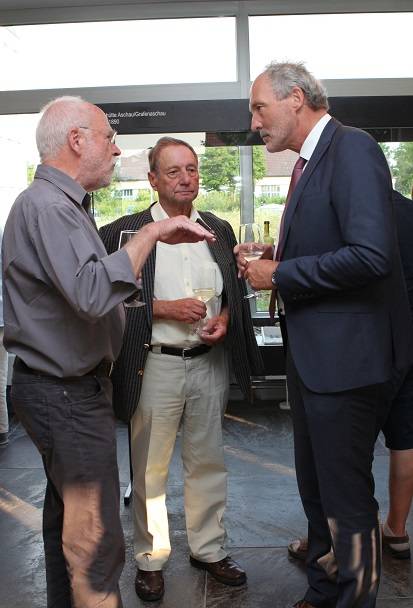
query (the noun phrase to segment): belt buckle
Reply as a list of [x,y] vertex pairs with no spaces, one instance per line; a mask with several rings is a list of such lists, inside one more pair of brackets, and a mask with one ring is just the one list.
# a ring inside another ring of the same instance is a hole
[[191,355],[187,355],[186,352],[192,350],[191,348],[183,348],[182,351],[182,359],[184,360],[188,360],[192,358]]

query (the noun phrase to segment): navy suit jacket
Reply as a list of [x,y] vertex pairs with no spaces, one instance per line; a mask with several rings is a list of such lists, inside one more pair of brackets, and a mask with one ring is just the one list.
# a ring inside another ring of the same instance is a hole
[[411,322],[406,290],[402,275],[393,214],[391,177],[385,157],[376,142],[365,132],[342,125],[332,118],[327,124],[294,192],[285,213],[281,260],[276,273],[276,281],[285,306],[289,348],[300,376],[307,388],[315,392],[332,393],[385,382],[390,378],[394,367],[401,370],[408,366],[410,359]]

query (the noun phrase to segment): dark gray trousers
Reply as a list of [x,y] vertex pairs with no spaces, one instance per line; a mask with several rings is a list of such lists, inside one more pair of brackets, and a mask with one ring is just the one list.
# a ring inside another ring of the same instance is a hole
[[[371,608],[375,606],[381,570],[381,544],[377,503],[374,497],[374,482],[372,474],[372,465],[375,441],[390,406],[390,384],[375,385],[333,394],[317,394],[310,391],[303,385],[288,349],[287,356],[287,379],[293,419],[295,456],[298,487],[308,522],[309,547],[307,561],[307,572],[309,587],[304,599],[316,607],[359,608]],[[322,562],[333,547],[337,565],[337,577],[335,581],[328,577]]]
[[119,513],[120,492],[116,453],[115,423],[111,401],[112,393],[111,380],[106,377],[85,376],[73,379],[60,379],[26,372],[14,368],[11,395],[14,410],[42,456],[47,482],[43,514],[43,535],[45,552],[48,608],[122,608],[118,584],[124,561],[124,542]]

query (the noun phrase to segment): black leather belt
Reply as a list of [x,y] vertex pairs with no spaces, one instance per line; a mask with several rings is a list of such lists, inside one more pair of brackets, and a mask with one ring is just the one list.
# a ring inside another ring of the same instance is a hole
[[149,350],[155,353],[159,353],[182,357],[184,359],[188,359],[196,357],[206,353],[212,348],[206,344],[202,344],[191,348],[179,348],[170,346],[160,345],[154,345],[149,347]]
[[[113,365],[110,361],[103,360],[94,368],[82,376],[79,377],[88,376],[110,376],[112,369]],[[31,368],[24,363],[21,359],[16,356],[14,364],[14,368],[18,371],[25,373],[44,377],[57,378],[57,377]],[[63,380],[66,378],[60,378]]]

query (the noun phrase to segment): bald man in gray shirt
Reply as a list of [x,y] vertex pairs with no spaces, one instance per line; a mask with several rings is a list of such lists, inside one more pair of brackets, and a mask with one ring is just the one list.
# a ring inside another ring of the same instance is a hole
[[109,377],[111,365],[120,352],[124,322],[123,301],[135,293],[138,287],[137,278],[144,262],[157,240],[171,244],[215,238],[204,229],[181,216],[143,228],[124,248],[108,256],[89,212],[89,192],[109,185],[119,150],[106,116],[99,108],[78,98],[64,97],[53,101],[45,107],[36,132],[37,143],[42,163],[37,169],[33,183],[16,199],[6,224],[3,242],[4,343],[7,349],[16,354],[11,393],[14,409],[42,456],[47,482],[43,516],[43,534],[45,550],[48,608],[120,608],[122,604],[118,584],[124,560],[124,545],[119,513],[119,484],[116,453],[115,424],[111,401],[112,389]]

